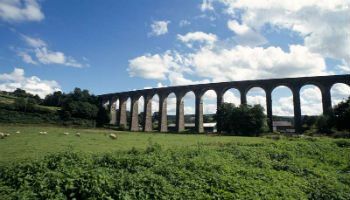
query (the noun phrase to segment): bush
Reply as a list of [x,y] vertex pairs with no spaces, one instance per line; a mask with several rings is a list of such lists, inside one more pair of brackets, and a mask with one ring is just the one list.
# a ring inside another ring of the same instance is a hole
[[337,105],[335,106],[333,110],[334,110],[335,125],[338,130],[345,130],[350,131],[350,95],[349,98],[345,101],[341,102]]
[[223,105],[219,108],[217,112],[216,119],[221,122],[221,130],[229,134],[240,135],[253,136],[257,136],[265,130],[266,126],[265,121],[266,123],[266,117],[264,113],[264,109],[260,105],[256,105],[252,106],[243,104],[237,107],[233,104],[227,103],[223,103]]
[[349,166],[347,156],[349,151],[330,142],[308,142],[304,140],[296,140],[292,142],[286,142],[282,139],[276,142],[271,141],[267,143],[229,144],[214,146],[199,145],[193,148],[163,149],[159,144],[152,144],[144,150],[133,149],[127,152],[118,152],[88,155],[71,151],[67,152],[51,154],[41,160],[31,160],[0,166],[0,199],[145,199],[305,199],[350,199],[350,177],[347,173]]

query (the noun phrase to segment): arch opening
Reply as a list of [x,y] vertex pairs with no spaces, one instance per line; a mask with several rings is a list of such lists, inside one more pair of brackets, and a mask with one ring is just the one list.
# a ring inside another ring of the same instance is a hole
[[138,122],[139,130],[142,130],[142,126],[143,127],[145,122],[144,121],[144,114],[145,116],[144,109],[144,105],[145,103],[144,96],[140,96],[138,100]]
[[301,115],[304,116],[317,116],[321,114],[322,114],[323,110],[322,105],[322,99],[321,90],[316,85],[308,84],[309,85],[304,85],[300,90],[300,95]]
[[189,91],[183,96],[184,112],[184,125],[185,131],[191,131],[191,132],[195,131],[195,95],[193,91]]
[[279,86],[273,89],[271,96],[272,96],[272,121],[273,131],[276,131],[286,133],[294,133],[295,131],[294,120],[294,114],[293,95],[291,89],[285,86]]
[[267,113],[266,104],[266,94],[264,90],[260,87],[254,87],[250,89],[249,89],[246,96],[247,96],[247,104],[250,105],[254,106],[255,105],[259,105],[263,107],[264,108],[264,112],[265,114]]
[[131,123],[131,102],[132,104],[131,99],[129,96],[126,101],[126,119],[127,123],[125,128],[128,128],[129,130]]
[[346,84],[342,83],[335,83],[331,88],[331,97],[332,105],[333,107],[338,104],[342,101],[346,101],[350,96],[350,86]]
[[231,89],[226,90],[223,96],[223,101],[226,103],[233,103],[235,106],[239,106],[241,103],[240,95],[241,97],[241,95],[239,90],[234,88],[229,88]]
[[203,106],[203,124],[204,132],[217,132],[217,122],[215,118],[215,117],[217,110],[217,95],[215,91],[213,90],[208,90],[203,94],[202,98]]
[[167,122],[168,130],[171,131],[175,131],[176,125],[176,98],[177,100],[175,93],[170,93],[167,97]]
[[151,102],[152,100],[152,112],[151,110],[152,116],[152,130],[156,130],[158,127],[158,130],[160,125],[159,118],[159,98],[158,94],[156,94],[152,97]]

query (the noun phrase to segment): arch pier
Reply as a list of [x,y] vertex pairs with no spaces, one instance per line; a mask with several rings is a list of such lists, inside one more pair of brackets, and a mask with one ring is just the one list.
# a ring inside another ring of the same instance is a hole
[[[127,115],[126,104],[129,97],[131,100],[131,120],[129,128],[132,131],[152,131],[152,98],[157,94],[159,98],[158,127],[158,131],[163,132],[168,132],[167,121],[167,99],[169,94],[174,93],[176,97],[176,129],[179,133],[184,130],[184,105],[183,98],[187,92],[193,92],[195,95],[195,127],[197,132],[200,133],[204,131],[203,124],[203,96],[207,90],[215,90],[217,99],[217,108],[219,108],[223,102],[223,95],[229,88],[237,89],[240,93],[241,104],[247,104],[247,92],[254,87],[260,87],[265,91],[266,97],[266,105],[269,130],[272,130],[272,91],[277,87],[284,86],[290,89],[293,95],[294,119],[295,130],[299,133],[301,129],[300,89],[305,85],[310,84],[314,85],[319,88],[321,92],[323,113],[327,113],[332,111],[331,90],[332,86],[337,83],[342,83],[350,86],[350,75],[337,75],[325,76],[305,77],[291,78],[269,79],[238,81],[190,85],[165,87],[114,93],[99,95],[99,102],[104,105],[108,102],[111,115],[111,124],[115,124],[118,126],[127,126]],[[138,107],[138,102],[140,97],[144,97],[143,120],[143,127],[139,128]],[[217,125],[217,129],[220,133],[220,123],[218,120]],[[119,105],[115,105],[118,101]],[[119,109],[115,110],[117,106]]]

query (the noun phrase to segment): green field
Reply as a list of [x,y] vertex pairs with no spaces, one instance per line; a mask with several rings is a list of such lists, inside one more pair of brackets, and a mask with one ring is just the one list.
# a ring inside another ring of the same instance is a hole
[[[47,126],[38,126],[0,125],[0,132],[10,133],[10,137],[0,140],[0,199],[189,199],[350,199],[350,139],[338,139],[309,137],[293,138],[237,137],[206,135],[120,132],[102,129],[76,129]],[[118,138],[114,141],[107,136],[111,133],[117,134]],[[39,131],[46,131],[48,135],[40,135]],[[74,134],[78,132],[82,135],[79,137]],[[63,135],[67,131],[70,135]]]
[[[0,127],[0,132],[6,133],[10,133],[10,137],[0,141],[0,162],[9,162],[24,159],[40,158],[49,153],[71,150],[90,153],[108,152],[130,150],[131,148],[144,149],[151,143],[157,143],[166,148],[173,147],[191,146],[199,144],[212,143],[210,144],[221,143],[236,142],[247,143],[262,143],[272,141],[263,138],[245,137],[211,136],[213,135],[181,134],[147,133],[124,132],[102,129],[79,129],[50,126],[28,125],[6,125],[2,124]],[[113,140],[108,137],[112,133],[117,134],[117,139]],[[43,131],[47,132],[47,135],[40,135]],[[80,133],[80,137],[75,136],[76,133]],[[71,133],[68,135],[64,135],[65,132]],[[20,131],[20,133],[15,132]]]

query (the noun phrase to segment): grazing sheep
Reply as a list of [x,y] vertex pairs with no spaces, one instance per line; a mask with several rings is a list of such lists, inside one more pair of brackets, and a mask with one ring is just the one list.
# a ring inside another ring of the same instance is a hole
[[0,133],[0,139],[1,139],[5,138],[5,134],[1,132]]
[[47,132],[39,132],[40,135],[47,135]]
[[80,133],[76,133],[75,135],[79,137],[80,137]]
[[108,136],[112,139],[117,139],[117,135],[116,135],[112,133]]
[[17,134],[21,133],[19,132],[21,131],[16,131]]
[[64,135],[69,135],[69,132],[64,132]]
[[8,132],[6,135],[5,133],[5,137],[9,137],[10,135]]

